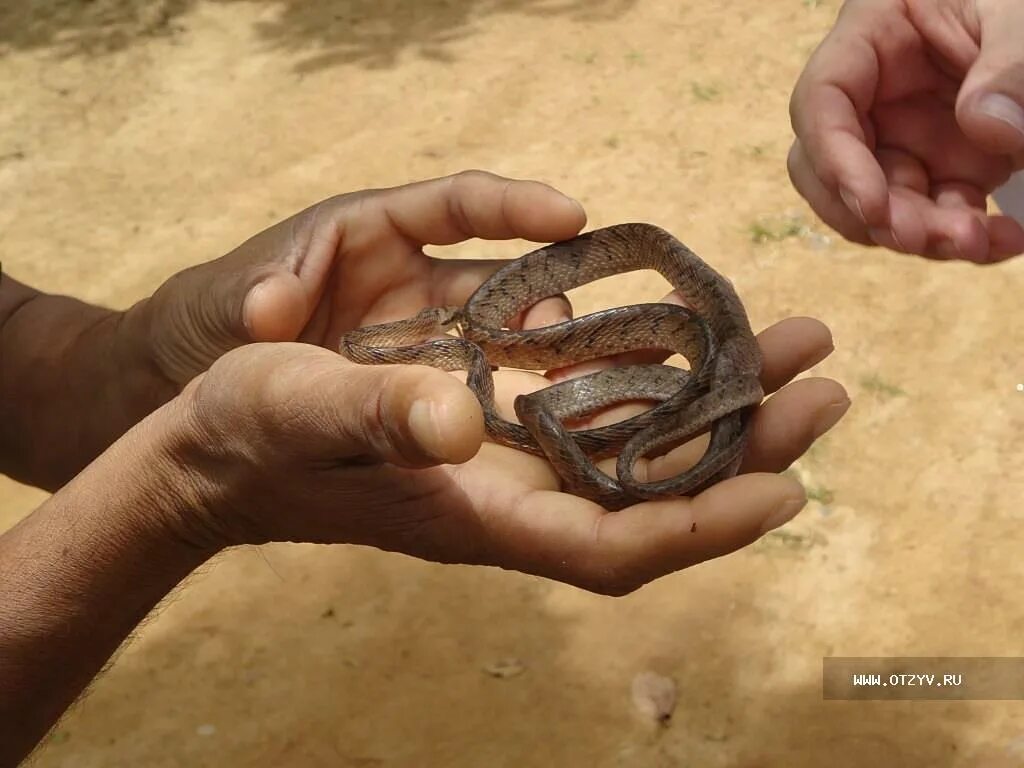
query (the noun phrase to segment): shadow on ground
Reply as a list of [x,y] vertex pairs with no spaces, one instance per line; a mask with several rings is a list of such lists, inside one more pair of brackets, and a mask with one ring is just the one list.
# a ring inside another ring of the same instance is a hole
[[[38,766],[63,765],[71,757],[80,766],[265,765],[496,765],[573,765],[757,767],[779,764],[780,756],[800,755],[802,763],[857,768],[867,760],[913,768],[946,764],[969,721],[941,703],[930,709],[908,702],[823,702],[818,686],[756,688],[749,676],[773,678],[771,667],[750,669],[749,654],[784,661],[787,649],[753,649],[750,638],[779,636],[762,630],[766,622],[802,620],[759,608],[757,593],[739,597],[726,581],[701,596],[687,595],[688,573],[658,587],[680,595],[679,614],[654,622],[643,601],[595,600],[589,608],[603,614],[605,662],[572,651],[580,636],[573,617],[551,608],[549,584],[488,569],[445,568],[362,549],[274,546],[263,556],[252,550],[229,557],[165,607],[172,620],[153,628],[133,652],[122,656],[82,706],[53,733]],[[679,682],[680,702],[671,726],[663,729],[636,717],[629,694],[629,679],[648,664]],[[734,598],[745,604],[739,613],[728,607]]]
[[[558,16],[589,20],[613,19],[635,6],[636,0],[390,0],[338,0],[319,2],[296,0],[258,0],[266,5],[268,20],[258,23],[257,33],[270,48],[312,54],[298,65],[301,72],[342,64],[356,64],[371,68],[391,66],[404,51],[410,50],[422,57],[442,61],[452,60],[451,44],[473,33],[479,23],[490,16],[524,14],[540,18]],[[12,0],[0,2],[0,54],[14,50],[52,48],[61,56],[94,56],[119,51],[146,39],[173,36],[186,28],[188,14],[204,3],[200,0],[44,0],[28,3]],[[206,0],[211,5],[240,4],[240,0]]]

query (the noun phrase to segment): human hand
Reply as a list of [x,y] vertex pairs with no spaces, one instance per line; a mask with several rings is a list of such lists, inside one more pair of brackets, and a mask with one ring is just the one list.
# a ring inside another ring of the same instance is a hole
[[[473,238],[493,240],[517,238],[545,242],[571,238],[580,232],[587,218],[580,204],[540,182],[511,180],[476,170],[447,177],[388,189],[362,191],[327,199],[251,238],[226,256],[175,275],[148,301],[145,312],[153,359],[165,376],[180,387],[230,349],[252,342],[302,341],[336,350],[341,335],[352,328],[408,317],[426,306],[462,305],[485,277],[505,264],[505,260],[460,260],[431,258],[423,253],[423,245],[447,245]],[[563,298],[542,301],[526,314],[530,320],[552,322],[569,311]]]
[[990,263],[1024,252],[1024,228],[1010,217],[986,214],[986,197],[1024,163],[1024,5],[1019,0],[847,0],[834,27],[810,59],[795,88],[790,105],[796,139],[789,154],[789,172],[794,185],[821,218],[850,241],[935,258]]
[[[480,171],[391,189],[359,192],[328,199],[257,235],[226,256],[174,275],[152,296],[123,312],[94,307],[67,297],[44,295],[7,277],[0,282],[0,318],[4,363],[0,384],[0,470],[23,481],[53,490],[63,485],[133,425],[178,394],[183,386],[222,354],[250,342],[300,340],[335,348],[341,332],[366,323],[401,318],[431,304],[462,304],[485,277],[505,262],[431,259],[422,252],[423,243],[446,244],[473,237],[502,238],[521,237],[545,242],[576,236],[586,219],[580,204],[538,182],[506,180]],[[518,320],[551,322],[570,312],[565,299],[541,301]]]
[[[758,337],[764,357],[763,387],[775,393],[753,416],[751,438],[741,474],[694,497],[643,503],[609,514],[592,502],[559,491],[559,479],[545,460],[485,442],[481,409],[473,393],[455,376],[424,366],[358,366],[325,349],[290,343],[248,345],[222,357],[167,407],[176,425],[172,464],[187,470],[193,496],[180,523],[182,535],[201,549],[276,541],[361,544],[441,562],[493,565],[543,576],[606,594],[625,594],[658,577],[737,549],[791,519],[806,502],[799,483],[779,474],[842,416],[849,404],[841,386],[823,378],[784,384],[831,352],[830,334],[817,320],[791,318],[765,331]],[[516,387],[498,381],[498,405],[508,410]]]

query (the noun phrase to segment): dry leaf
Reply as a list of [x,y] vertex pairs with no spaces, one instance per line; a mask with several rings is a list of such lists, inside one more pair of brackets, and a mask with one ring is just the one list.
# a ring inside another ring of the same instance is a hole
[[503,679],[514,677],[525,671],[525,665],[521,660],[514,658],[507,658],[498,660],[484,667],[483,670],[486,674],[496,678]]
[[677,700],[677,689],[675,680],[650,671],[637,674],[632,683],[632,696],[635,707],[645,717],[667,725],[672,716]]

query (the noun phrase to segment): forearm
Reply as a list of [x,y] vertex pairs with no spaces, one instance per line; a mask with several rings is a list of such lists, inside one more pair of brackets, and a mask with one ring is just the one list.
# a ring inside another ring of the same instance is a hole
[[130,633],[168,592],[214,552],[186,542],[178,528],[186,503],[182,483],[175,483],[175,467],[157,448],[161,443],[150,420],[133,430],[45,504],[0,538],[0,765],[13,765],[28,754],[84,689]]
[[0,471],[22,482],[53,490],[64,484],[133,425],[174,396],[176,391],[153,364],[147,348],[146,305],[142,303],[124,313],[85,304],[72,298],[43,294],[4,276],[0,280]]

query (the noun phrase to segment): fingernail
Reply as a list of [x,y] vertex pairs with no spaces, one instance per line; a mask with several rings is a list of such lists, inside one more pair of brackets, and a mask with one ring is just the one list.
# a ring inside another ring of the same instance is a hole
[[896,235],[893,229],[888,229],[874,228],[869,230],[869,235],[876,244],[894,250],[905,252],[905,248]]
[[954,241],[949,240],[945,240],[936,247],[936,252],[941,258],[949,260],[959,260],[964,258],[962,253]]
[[581,214],[586,215],[585,209],[583,205],[580,201],[572,197],[567,198],[578,208]]
[[440,448],[441,436],[435,407],[433,401],[429,399],[416,399],[410,407],[408,415],[408,425],[412,438],[420,449],[429,456],[435,458],[440,458]]
[[243,302],[242,313],[243,324],[249,336],[250,340],[255,340],[252,317],[253,307],[260,292],[266,290],[266,279],[250,288]]
[[814,427],[814,439],[818,439],[833,427],[845,414],[850,409],[851,401],[847,398],[846,400],[831,404],[821,409],[817,415]]
[[902,252],[907,252],[907,249],[901,241],[897,235],[894,229],[890,228],[890,234],[894,241],[898,250]]
[[1024,108],[1013,99],[1002,94],[987,94],[979,100],[976,110],[983,114],[1006,123],[1024,136]]
[[895,244],[888,229],[872,228],[869,231],[869,236],[873,242],[880,246],[887,247]]
[[785,501],[771,514],[766,518],[761,527],[760,532],[762,535],[780,527],[794,518],[806,504],[806,498],[791,499]]
[[866,222],[859,200],[848,189],[841,187],[839,191],[840,196],[845,204],[858,218],[862,223]]

